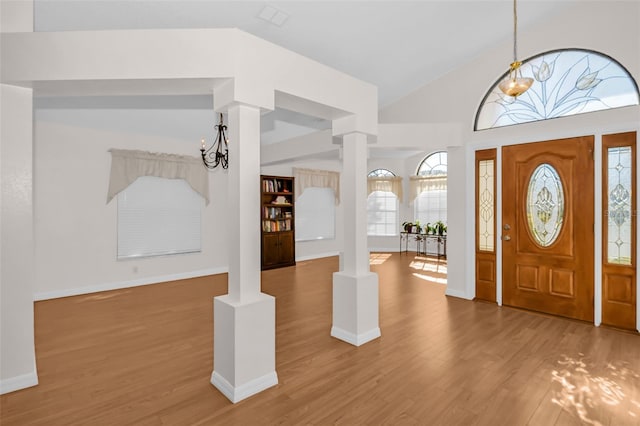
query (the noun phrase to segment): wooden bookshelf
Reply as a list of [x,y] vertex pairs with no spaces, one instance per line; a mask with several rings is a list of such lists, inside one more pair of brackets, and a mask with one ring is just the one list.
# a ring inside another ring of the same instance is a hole
[[262,175],[261,180],[261,263],[263,270],[295,265],[295,219],[294,196],[294,177],[268,176]]

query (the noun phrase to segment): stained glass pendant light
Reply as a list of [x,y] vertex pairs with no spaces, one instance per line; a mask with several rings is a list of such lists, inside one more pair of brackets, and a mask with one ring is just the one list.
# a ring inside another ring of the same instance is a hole
[[513,3],[514,42],[513,46],[514,60],[510,65],[509,73],[508,77],[499,84],[501,91],[508,96],[516,97],[522,94],[527,90],[528,90],[533,83],[533,78],[525,77],[527,78],[522,77],[520,68],[521,63],[517,58],[517,9],[516,0],[514,0]]

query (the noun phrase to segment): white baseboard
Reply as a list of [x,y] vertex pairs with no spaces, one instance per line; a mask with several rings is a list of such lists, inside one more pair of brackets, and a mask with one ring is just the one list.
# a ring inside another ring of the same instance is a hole
[[222,267],[218,268],[214,268],[162,276],[147,277],[135,280],[107,283],[75,288],[34,293],[34,301],[46,300],[64,297],[74,296],[133,287],[160,283],[170,281],[193,278],[224,273],[228,273],[228,267]]
[[445,296],[450,296],[465,299],[470,300],[474,299],[469,297],[462,291],[451,289],[448,286],[445,292]]
[[37,374],[34,370],[33,372],[26,374],[14,377],[8,379],[0,380],[0,394],[3,394],[12,392],[30,387],[38,385],[38,379]]
[[[315,254],[311,255],[296,257],[296,261],[298,262],[312,260],[322,258],[335,256],[339,256],[340,252],[336,251],[334,252],[328,252]],[[368,248],[369,252],[379,252],[388,253],[399,252],[399,247],[393,248]]]
[[381,333],[379,327],[377,327],[364,333],[357,335],[335,326],[333,326],[331,330],[331,336],[344,341],[351,344],[355,346],[360,346],[381,336]]
[[211,384],[214,386],[234,404],[240,401],[278,384],[278,379],[275,371],[267,374],[235,388],[223,377],[221,375],[214,371],[211,376]]
[[311,255],[296,257],[296,261],[298,262],[317,259],[322,258],[336,256],[340,255],[338,251],[334,251],[336,252],[328,252],[315,254]]
[[371,252],[382,253],[396,253],[400,251],[399,247],[395,246],[397,247],[391,248],[385,248],[375,247],[371,247],[368,249],[371,254]]

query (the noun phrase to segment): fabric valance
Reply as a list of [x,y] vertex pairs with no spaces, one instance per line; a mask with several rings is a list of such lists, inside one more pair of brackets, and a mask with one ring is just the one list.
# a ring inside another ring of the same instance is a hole
[[340,204],[340,173],[332,171],[297,168],[293,168],[293,173],[295,180],[295,198],[297,199],[304,191],[307,187],[316,187],[333,189],[335,198],[335,205]]
[[116,195],[135,181],[138,177],[147,176],[152,176],[171,179],[183,179],[198,193],[204,198],[209,205],[209,183],[207,169],[203,167],[201,159],[196,157],[133,150],[109,149],[112,157],[107,203],[111,201]]
[[422,192],[430,190],[447,190],[447,176],[410,176],[410,202],[412,203]]
[[400,202],[402,202],[403,198],[402,177],[396,176],[390,176],[386,177],[368,177],[367,179],[368,195],[376,191],[391,192],[396,195]]

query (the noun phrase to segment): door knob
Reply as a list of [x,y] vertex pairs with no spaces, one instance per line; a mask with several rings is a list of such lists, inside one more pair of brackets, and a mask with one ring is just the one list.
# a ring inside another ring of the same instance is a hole
[[510,230],[511,228],[512,227],[508,224],[504,224],[503,229],[506,230]]
[[512,238],[508,235],[504,235],[503,237],[502,235],[502,240],[505,241],[510,241],[511,239]]

